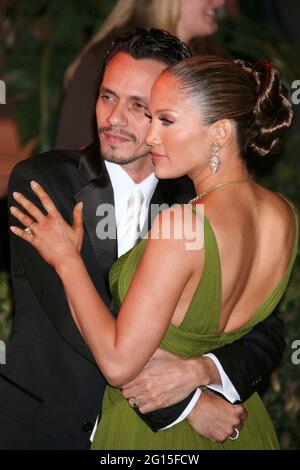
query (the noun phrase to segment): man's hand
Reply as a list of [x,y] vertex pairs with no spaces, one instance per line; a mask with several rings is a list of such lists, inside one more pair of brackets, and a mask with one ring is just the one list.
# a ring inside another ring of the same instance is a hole
[[154,354],[144,369],[137,378],[122,387],[123,398],[130,399],[134,398],[134,402],[139,408],[140,412],[145,413],[170,406],[181,401],[200,385],[207,385],[210,383],[218,383],[219,378],[216,366],[210,358],[192,358],[188,359],[180,357],[159,348]]
[[235,428],[241,430],[247,418],[247,412],[242,405],[233,405],[227,402],[214,393],[207,390],[208,391],[203,391],[197,403],[187,419],[192,428],[199,434],[213,441],[219,442],[223,442],[230,436],[235,434]]

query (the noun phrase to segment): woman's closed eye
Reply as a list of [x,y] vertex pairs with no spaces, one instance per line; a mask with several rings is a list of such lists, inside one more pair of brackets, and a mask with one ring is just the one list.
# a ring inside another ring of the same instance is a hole
[[167,126],[171,125],[175,122],[174,121],[166,117],[162,116],[160,116],[159,119],[162,123],[162,125]]

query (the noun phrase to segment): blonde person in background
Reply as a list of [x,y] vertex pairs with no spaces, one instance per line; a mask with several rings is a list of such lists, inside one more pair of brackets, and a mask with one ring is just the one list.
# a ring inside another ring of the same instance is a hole
[[203,39],[202,52],[216,52],[206,40],[214,34],[218,26],[218,18],[221,9],[224,5],[226,0],[119,0],[99,31],[86,46],[66,72],[65,81],[65,92],[61,109],[56,138],[55,147],[63,149],[76,149],[88,144],[97,139],[97,129],[95,115],[95,108],[98,92],[98,86],[102,69],[104,55],[113,39],[138,27],[148,28],[153,27],[163,29],[177,36],[183,41],[188,43],[195,37]]

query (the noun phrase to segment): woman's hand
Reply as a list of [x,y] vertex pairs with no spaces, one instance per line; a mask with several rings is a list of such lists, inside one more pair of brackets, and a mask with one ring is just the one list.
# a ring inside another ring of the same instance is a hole
[[38,183],[31,181],[31,188],[40,200],[43,207],[48,215],[43,214],[40,209],[21,194],[16,192],[12,193],[14,198],[27,212],[29,216],[16,207],[10,207],[11,214],[20,221],[27,229],[27,230],[14,226],[10,227],[11,231],[15,234],[31,244],[36,249],[46,262],[53,266],[56,270],[64,261],[76,256],[80,253],[82,245],[84,231],[83,229],[82,202],[75,205],[73,212],[73,226],[71,227],[64,219],[57,209],[50,197]]

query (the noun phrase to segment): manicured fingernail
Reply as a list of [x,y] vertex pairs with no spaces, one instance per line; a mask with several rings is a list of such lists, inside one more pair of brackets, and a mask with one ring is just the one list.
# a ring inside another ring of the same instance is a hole
[[33,180],[31,182],[31,186],[34,187],[38,187],[39,186],[37,182]]
[[21,194],[17,192],[13,192],[13,196],[14,198],[18,198],[20,195]]
[[15,226],[10,226],[10,230],[13,232],[15,232],[16,228]]
[[16,207],[12,206],[11,205],[10,210],[11,212],[15,212],[16,211]]
[[82,210],[83,206],[83,202],[79,202],[78,205],[79,209]]

